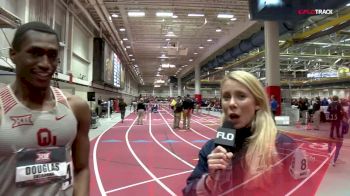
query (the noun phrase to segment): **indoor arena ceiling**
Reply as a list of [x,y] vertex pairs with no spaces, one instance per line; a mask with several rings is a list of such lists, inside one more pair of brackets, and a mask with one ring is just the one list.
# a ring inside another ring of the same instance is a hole
[[[153,84],[157,80],[167,80],[169,76],[183,77],[194,70],[194,65],[202,64],[222,53],[227,49],[237,45],[242,40],[261,30],[263,23],[249,20],[249,9],[247,0],[141,0],[74,0],[73,2],[84,8],[94,21],[112,35],[106,37],[115,37],[110,42],[117,41],[118,49],[123,51],[124,59],[137,76],[147,85]],[[298,73],[329,68],[334,66],[348,63],[350,54],[350,28],[344,28],[339,31],[299,44],[295,44],[287,48],[281,49],[281,76],[292,78]],[[312,17],[298,27],[297,31],[307,31],[318,26],[323,23],[334,20],[341,16],[349,13],[349,7],[345,7],[332,16],[324,17]],[[255,73],[264,72],[265,63],[263,55],[226,70],[239,69],[244,69]],[[288,34],[280,38],[281,42],[290,39],[294,35]],[[218,79],[224,75],[221,71],[213,78]],[[219,14],[228,14],[226,18],[219,18]],[[239,60],[245,57],[240,55]],[[261,46],[260,51],[265,50]],[[264,77],[264,73],[259,76]]]
[[[109,15],[115,31],[122,41],[122,46],[130,61],[132,66],[137,67],[143,79],[145,84],[153,84],[156,79],[165,79],[169,76],[181,77],[191,70],[195,64],[199,64],[217,52],[224,52],[223,48],[228,48],[238,43],[242,39],[246,38],[261,28],[261,24],[249,20],[248,16],[249,12],[247,0],[222,0],[218,1],[208,0],[142,0],[138,1],[124,0],[106,0],[102,1],[92,0],[80,0],[80,2],[98,25],[102,20],[97,10],[107,9]],[[162,63],[163,64],[176,65],[172,68],[161,68]],[[228,14],[226,18],[219,18],[218,14]],[[132,13],[138,13],[145,16],[131,16]],[[157,16],[157,14],[163,14],[163,16]]]

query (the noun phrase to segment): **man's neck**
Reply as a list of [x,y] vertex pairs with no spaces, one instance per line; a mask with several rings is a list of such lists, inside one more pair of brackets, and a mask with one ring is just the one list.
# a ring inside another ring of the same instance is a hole
[[25,82],[20,82],[16,80],[11,86],[15,95],[17,98],[19,100],[23,102],[30,102],[36,104],[42,104],[46,101],[48,101],[52,99],[53,97],[51,93],[50,87],[44,88],[36,88],[29,84],[23,83]]

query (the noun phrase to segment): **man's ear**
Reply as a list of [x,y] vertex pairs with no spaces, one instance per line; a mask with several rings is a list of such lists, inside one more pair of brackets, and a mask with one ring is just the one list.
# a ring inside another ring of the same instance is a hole
[[14,61],[16,53],[16,51],[12,48],[10,48],[9,52],[9,56],[13,63],[16,63]]

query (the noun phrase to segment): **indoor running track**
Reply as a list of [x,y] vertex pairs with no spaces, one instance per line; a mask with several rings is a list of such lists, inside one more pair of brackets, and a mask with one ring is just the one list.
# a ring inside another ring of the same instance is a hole
[[[205,114],[193,114],[191,122],[191,131],[186,131],[172,128],[173,118],[172,112],[166,108],[162,108],[158,113],[146,113],[143,125],[136,125],[136,114],[132,113],[124,119],[124,123],[119,122],[98,137],[91,141],[90,160],[90,195],[182,195],[181,189],[185,186],[186,179],[197,163],[199,150],[205,143],[209,139],[215,137],[216,130],[219,126],[220,118]],[[328,167],[330,157],[328,153],[327,143],[319,139],[296,135],[292,135],[300,144],[302,149],[306,150],[312,157],[312,161],[309,161],[309,167],[311,175],[307,178],[299,180],[294,180],[283,184],[283,188],[278,189],[285,195],[313,195],[317,190],[310,188],[310,185],[320,184]],[[283,159],[275,164],[290,161],[292,153],[284,155]],[[239,191],[242,185],[239,185],[231,191]],[[271,170],[267,172],[273,172],[273,168]],[[249,179],[246,183],[250,183]]]

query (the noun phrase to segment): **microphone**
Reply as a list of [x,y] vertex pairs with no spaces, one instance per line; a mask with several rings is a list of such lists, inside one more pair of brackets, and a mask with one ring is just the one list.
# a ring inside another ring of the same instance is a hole
[[224,122],[221,128],[220,126],[217,131],[216,137],[214,142],[215,144],[215,146],[220,146],[224,147],[227,151],[228,152],[232,152],[232,150],[235,146],[235,142],[236,130],[232,127],[234,127],[232,122],[230,121],[224,121]]

